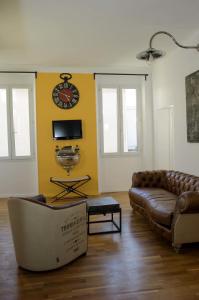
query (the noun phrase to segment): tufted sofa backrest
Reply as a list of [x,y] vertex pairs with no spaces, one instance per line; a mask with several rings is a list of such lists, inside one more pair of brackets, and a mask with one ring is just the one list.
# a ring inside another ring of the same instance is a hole
[[166,188],[167,190],[179,196],[182,193],[188,191],[199,191],[199,177],[197,177],[193,175],[191,175],[176,171],[166,171],[166,183],[167,181]]
[[150,188],[155,187],[167,189],[167,181],[166,172],[168,171],[162,170],[155,170],[153,171],[146,171],[136,172],[133,174],[132,181],[132,186],[135,187],[148,187]]
[[188,191],[199,191],[199,177],[192,175],[187,174],[177,171],[155,170],[153,171],[147,171],[135,172],[132,177],[132,187],[138,187],[143,188],[141,187],[154,188],[162,188],[167,190],[179,196],[182,193]]

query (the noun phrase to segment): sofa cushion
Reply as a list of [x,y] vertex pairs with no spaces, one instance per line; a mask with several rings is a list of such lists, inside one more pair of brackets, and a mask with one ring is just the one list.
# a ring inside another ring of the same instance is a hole
[[169,195],[174,195],[161,188],[157,188],[143,187],[140,188],[131,188],[129,191],[129,195],[131,199],[132,197],[132,202],[137,204],[143,207],[145,207],[145,204],[149,201],[156,198],[162,198],[165,194],[165,192],[171,194]]
[[147,212],[148,216],[156,222],[165,226],[170,227],[172,222],[172,219],[175,208],[177,197],[177,196],[163,189],[157,188],[131,188],[129,192],[130,200],[131,198],[132,202],[144,208],[145,208],[146,212]]
[[168,197],[167,197],[160,199],[155,199],[151,201],[148,203],[148,207],[151,219],[162,225],[164,225],[170,228],[171,226],[172,221],[176,203],[176,197],[177,196],[173,195],[173,199]]

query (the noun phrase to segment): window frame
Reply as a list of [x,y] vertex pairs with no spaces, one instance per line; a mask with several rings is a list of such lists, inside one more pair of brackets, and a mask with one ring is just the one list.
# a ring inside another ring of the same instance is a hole
[[[1,155],[0,160],[12,161],[25,160],[31,160],[33,159],[35,155],[34,150],[34,114],[33,93],[33,89],[31,85],[29,84],[0,84],[0,89],[6,89],[7,114],[7,118],[8,138],[8,156],[2,156]],[[13,112],[13,105],[12,90],[14,89],[26,89],[28,90],[29,110],[29,117],[30,139],[30,155],[18,156],[16,156],[15,145],[14,127]]]
[[0,156],[0,160],[9,160],[11,159],[11,155],[10,150],[12,146],[11,147],[11,143],[10,132],[11,132],[10,119],[9,113],[10,109],[10,101],[8,101],[9,97],[10,97],[10,93],[8,85],[3,84],[5,85],[0,85],[0,89],[5,89],[6,91],[6,104],[7,112],[6,110],[7,114],[7,126],[8,142],[7,140],[8,144],[8,156]]
[[[142,102],[141,85],[133,83],[131,84],[101,84],[99,85],[99,89],[98,91],[100,96],[99,107],[99,113],[100,135],[100,153],[102,157],[117,157],[122,156],[122,157],[126,156],[126,157],[139,155],[141,151],[141,114]],[[117,90],[117,127],[118,151],[114,153],[105,153],[104,150],[104,137],[103,124],[104,126],[103,119],[103,113],[102,94],[102,90],[108,88]],[[123,123],[123,106],[122,89],[136,89],[136,113],[137,133],[137,149],[132,151],[126,152],[124,152],[124,146]]]

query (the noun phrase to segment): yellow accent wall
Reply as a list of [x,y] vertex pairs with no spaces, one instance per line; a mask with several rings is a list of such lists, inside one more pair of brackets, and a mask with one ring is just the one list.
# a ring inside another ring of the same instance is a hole
[[[80,95],[79,102],[71,109],[61,109],[55,105],[52,99],[52,90],[57,84],[63,81],[59,76],[59,73],[39,73],[36,82],[36,108],[37,130],[38,171],[39,183],[39,192],[49,197],[53,196],[60,191],[60,188],[50,182],[50,177],[72,178],[81,176],[90,175],[91,179],[81,190],[90,195],[94,195],[98,194],[97,158],[96,115],[95,84],[92,74],[72,74],[72,78],[69,82],[75,85],[79,91]],[[52,120],[72,120],[75,119],[82,119],[83,138],[76,140],[57,141],[52,139]],[[57,144],[60,147],[71,145],[73,146],[78,145],[80,149],[80,160],[79,164],[75,166],[68,177],[66,172],[57,162],[55,156],[55,148]]]

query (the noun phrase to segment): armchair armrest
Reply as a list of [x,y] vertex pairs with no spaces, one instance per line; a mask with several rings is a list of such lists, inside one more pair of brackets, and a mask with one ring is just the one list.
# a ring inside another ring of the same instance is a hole
[[183,214],[194,213],[199,213],[199,192],[193,191],[187,191],[189,192],[185,192],[180,195],[179,198],[176,203],[176,212]]
[[86,203],[86,200],[79,200],[78,202],[70,203],[65,204],[60,206],[56,206],[48,205],[48,207],[54,210],[60,210],[72,207],[82,205],[80,204]]
[[[56,206],[51,205],[46,203],[46,198],[42,195],[37,195],[39,196],[29,197],[23,197],[19,198],[19,199],[31,202],[39,205],[44,206],[50,209],[55,210],[59,210],[66,209],[71,207],[80,205],[87,202],[85,201],[87,200],[83,200],[83,199],[73,203],[67,203],[62,205]],[[10,199],[14,199],[12,196]]]
[[164,187],[166,183],[166,171],[162,170],[158,170],[156,171],[147,171],[135,172],[132,177],[132,187]]

